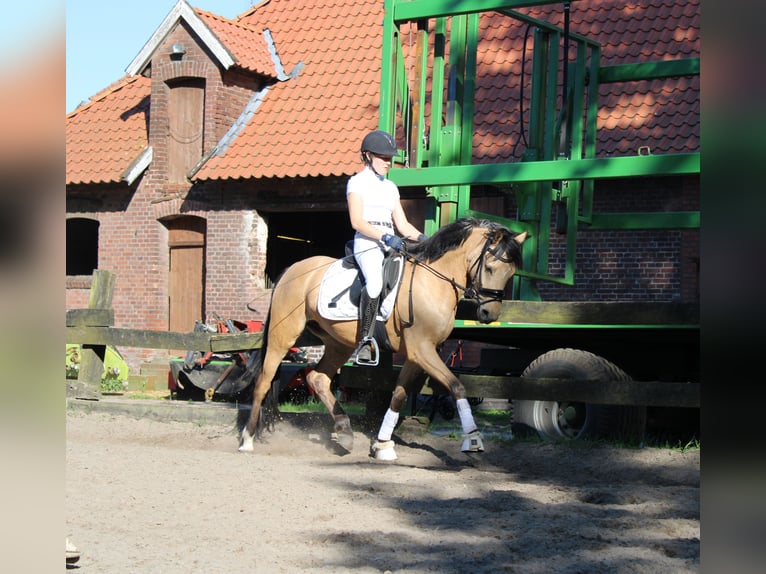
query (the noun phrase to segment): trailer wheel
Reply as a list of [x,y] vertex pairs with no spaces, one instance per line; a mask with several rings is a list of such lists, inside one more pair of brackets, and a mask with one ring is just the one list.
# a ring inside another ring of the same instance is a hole
[[[643,440],[646,424],[646,406],[604,405],[570,401],[512,400],[512,430],[518,436],[528,436],[536,434],[542,438],[583,440],[594,439],[620,440],[628,444],[638,444]],[[533,378],[554,378],[589,379],[598,381],[621,380],[630,380],[629,376],[618,367],[605,359],[589,352],[575,349],[556,349],[541,355],[524,370],[522,376]]]

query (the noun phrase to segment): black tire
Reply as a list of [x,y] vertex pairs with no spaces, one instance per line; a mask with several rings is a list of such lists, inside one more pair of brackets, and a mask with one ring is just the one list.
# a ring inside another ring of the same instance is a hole
[[[640,444],[644,437],[646,426],[646,406],[605,405],[568,401],[512,400],[512,430],[518,436],[528,436],[536,434],[542,438],[551,439],[589,440],[600,439],[615,440],[633,445]],[[603,358],[586,351],[574,349],[556,349],[541,355],[524,370],[521,377],[540,378],[567,378],[577,380],[609,381],[614,380],[632,380],[629,376],[618,367]]]

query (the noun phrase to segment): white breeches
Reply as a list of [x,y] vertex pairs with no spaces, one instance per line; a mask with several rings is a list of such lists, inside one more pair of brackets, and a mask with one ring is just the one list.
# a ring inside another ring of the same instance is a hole
[[365,237],[356,237],[353,244],[355,258],[364,276],[366,283],[366,289],[370,298],[374,298],[380,295],[382,288],[382,268],[384,255],[379,242]]

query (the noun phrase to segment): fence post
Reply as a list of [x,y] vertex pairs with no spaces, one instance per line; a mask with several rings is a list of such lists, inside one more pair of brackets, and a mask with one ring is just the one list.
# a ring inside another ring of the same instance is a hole
[[[90,345],[82,344],[81,349],[81,355],[80,366],[75,394],[75,399],[100,400],[100,385],[104,370],[104,361],[106,350],[106,345]],[[89,298],[88,309],[111,309],[114,289],[115,275],[109,271],[94,269]]]

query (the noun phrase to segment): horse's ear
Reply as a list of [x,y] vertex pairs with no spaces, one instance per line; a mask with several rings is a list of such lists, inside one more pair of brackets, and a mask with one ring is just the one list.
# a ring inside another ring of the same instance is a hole
[[514,236],[514,240],[519,244],[521,244],[527,239],[528,233],[529,232],[525,231]]

